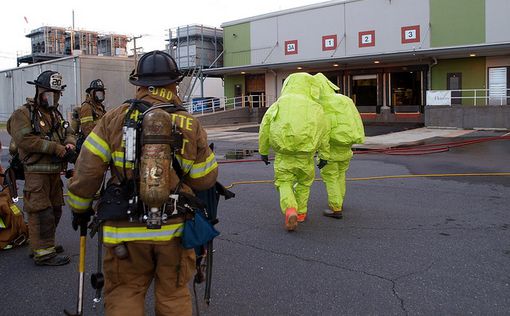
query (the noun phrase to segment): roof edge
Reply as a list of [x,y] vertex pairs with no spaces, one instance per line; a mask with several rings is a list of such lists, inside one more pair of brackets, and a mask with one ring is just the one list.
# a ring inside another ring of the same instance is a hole
[[222,28],[239,24],[250,22],[288,14],[322,8],[342,4],[353,2],[362,1],[364,0],[331,0],[329,1],[308,5],[277,11],[271,12],[263,14],[231,21],[224,22],[219,26]]

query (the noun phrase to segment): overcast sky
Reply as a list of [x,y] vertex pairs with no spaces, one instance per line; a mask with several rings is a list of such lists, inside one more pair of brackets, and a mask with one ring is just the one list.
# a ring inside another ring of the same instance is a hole
[[75,14],[75,28],[108,33],[118,33],[132,36],[144,35],[143,39],[137,40],[137,46],[142,46],[146,52],[155,49],[164,49],[165,45],[164,39],[168,36],[168,29],[189,24],[202,24],[208,26],[219,27],[222,23],[285,9],[292,8],[326,1],[320,0],[262,0],[256,1],[234,0],[167,0],[137,1],[135,6],[132,2],[109,1],[105,0],[61,1],[10,0],[2,2],[2,16],[0,20],[0,70],[16,67],[16,55],[30,53],[30,40],[24,36],[31,30],[44,25],[49,26],[72,27],[72,9]]

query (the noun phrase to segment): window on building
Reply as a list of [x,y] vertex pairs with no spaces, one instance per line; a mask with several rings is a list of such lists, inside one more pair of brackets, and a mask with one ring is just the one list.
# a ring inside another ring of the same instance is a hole
[[489,83],[489,105],[503,105],[508,104],[507,98],[510,94],[510,82],[509,78],[510,76],[509,67],[494,67],[489,69],[488,79]]

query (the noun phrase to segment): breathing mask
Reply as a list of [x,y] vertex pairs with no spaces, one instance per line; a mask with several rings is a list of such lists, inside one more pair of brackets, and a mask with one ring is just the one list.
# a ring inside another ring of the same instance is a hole
[[58,103],[61,95],[61,91],[44,91],[46,92],[42,92],[39,96],[39,103],[41,106],[51,108],[58,107]]
[[93,92],[94,99],[98,102],[103,102],[105,99],[105,91],[101,90],[97,90]]

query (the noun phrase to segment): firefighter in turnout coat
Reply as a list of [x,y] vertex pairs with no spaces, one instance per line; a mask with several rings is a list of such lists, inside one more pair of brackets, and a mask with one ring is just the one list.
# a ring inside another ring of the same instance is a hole
[[[155,280],[155,307],[156,315],[191,315],[192,311],[190,294],[187,286],[195,271],[195,254],[193,249],[184,249],[180,243],[183,227],[183,216],[173,215],[158,229],[149,229],[146,223],[138,221],[130,222],[126,219],[116,220],[107,220],[103,225],[103,239],[106,250],[104,261],[105,285],[105,307],[106,315],[144,315],[145,296],[150,283]],[[181,78],[175,62],[171,56],[162,51],[153,51],[141,57],[134,72],[130,75],[130,82],[138,87],[135,100],[140,100],[150,107],[170,103],[175,106],[169,117],[168,126],[175,126],[183,135],[182,147],[175,153],[175,160],[179,164],[170,170],[170,186],[173,190],[180,184],[181,191],[204,190],[213,186],[216,182],[218,167],[214,154],[207,144],[207,136],[199,121],[181,107],[182,103],[176,93],[176,84]],[[133,164],[126,160],[127,153],[123,139],[123,129],[131,104],[125,103],[110,111],[101,119],[85,141],[76,165],[75,174],[70,181],[68,202],[72,209],[75,227],[90,220],[90,210],[94,195],[100,187],[105,170],[110,166],[112,176],[108,185],[130,181],[137,176]],[[130,118],[138,117],[140,110],[129,113]],[[176,169],[180,169],[181,177],[178,176]]]

